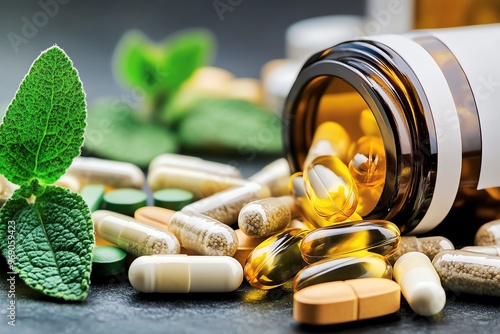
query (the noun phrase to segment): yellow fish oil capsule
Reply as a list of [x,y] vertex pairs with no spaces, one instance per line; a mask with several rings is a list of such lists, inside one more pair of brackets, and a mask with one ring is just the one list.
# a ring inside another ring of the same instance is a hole
[[432,262],[441,280],[443,287],[448,290],[458,293],[458,292],[479,295],[500,296],[500,256],[493,256],[461,250],[451,250],[439,253]]
[[339,225],[321,228],[312,231],[306,235],[302,242],[300,250],[305,261],[310,264],[324,259],[350,255],[358,253],[371,252],[379,254],[387,257],[394,253],[398,247],[400,242],[400,232],[397,226],[389,221],[379,220],[374,220],[370,221],[364,221],[344,223]]
[[320,124],[316,130],[313,139],[303,166],[305,170],[315,158],[326,155],[333,156],[344,159],[347,154],[350,144],[350,137],[346,130],[339,124],[335,122],[325,122]]
[[249,181],[252,181],[268,187],[271,193],[271,196],[276,197],[282,196],[289,195],[288,188],[288,184],[291,174],[289,165],[286,159],[282,158],[272,162],[264,167],[258,172],[248,178]]
[[349,256],[323,260],[307,266],[300,271],[295,277],[293,283],[293,288],[295,292],[309,286],[326,282],[347,280],[361,278],[370,278],[374,277],[392,279],[392,267],[386,258],[378,254],[372,253],[366,253],[353,256]]
[[368,136],[380,136],[380,133],[378,125],[374,116],[370,109],[363,109],[360,115],[360,127],[363,133]]
[[78,157],[73,160],[71,166],[67,169],[67,174],[75,176],[80,182],[82,186],[89,184],[103,184],[118,188],[133,188],[142,189],[145,182],[145,176],[141,169],[133,164],[124,162],[103,159],[84,157]]
[[438,314],[444,308],[446,301],[446,295],[440,281],[440,277],[434,268],[433,265],[427,256],[419,252],[409,252],[400,257],[394,265],[394,278],[401,288],[401,292],[412,309],[416,313],[423,316],[432,316]]
[[242,178],[241,172],[235,167],[228,164],[221,163],[207,160],[197,157],[185,155],[169,153],[165,153],[157,156],[151,162],[147,171],[150,173],[154,170],[160,167],[169,167],[206,172],[225,177],[238,178]]
[[500,244],[500,219],[483,224],[476,233],[474,241],[474,245],[479,246]]
[[455,248],[453,244],[450,240],[446,238],[441,236],[437,236],[427,237],[418,238],[414,236],[402,236],[400,244],[397,250],[393,253],[389,259],[390,262],[393,263],[400,257],[404,254],[410,252],[420,252],[424,254],[432,261],[435,256],[440,252],[446,250],[454,250]]
[[152,191],[171,188],[187,190],[193,193],[196,198],[203,198],[233,187],[244,185],[249,182],[244,179],[217,174],[199,170],[195,170],[177,167],[165,166],[159,166],[151,171],[148,175],[147,181],[149,186]]
[[263,289],[271,289],[284,284],[295,276],[306,264],[303,260],[300,254],[300,243],[308,231],[299,229],[288,229],[267,239],[255,248],[248,257],[244,269],[244,275],[249,284],[256,288]]
[[333,223],[318,215],[314,209],[311,205],[305,191],[304,185],[304,181],[302,172],[297,172],[292,175],[290,179],[289,184],[290,192],[295,199],[295,204],[302,217],[315,227],[323,227],[332,225]]
[[358,187],[374,187],[382,185],[384,183],[386,170],[385,151],[383,142],[381,138],[373,136],[364,136],[358,140],[352,152],[353,156],[349,164],[349,170]]
[[232,257],[224,256],[190,256],[189,255],[164,255],[142,256],[134,260],[130,266],[128,274],[131,285],[138,291],[148,293],[177,293],[200,292],[228,292],[236,290],[241,284],[243,279],[243,273],[241,265]]
[[295,206],[293,196],[283,196],[281,197],[271,197],[255,201],[245,205],[241,210],[238,217],[238,227],[246,234],[253,237],[264,237],[280,231],[287,227],[295,213]]
[[92,213],[92,217],[97,232],[102,238],[111,243],[117,245],[128,253],[137,256],[159,254],[178,254],[180,251],[180,245],[178,240],[173,234],[141,223],[128,216],[104,210],[98,210]]
[[[238,239],[236,234],[232,228],[218,221],[207,216],[191,212],[185,212],[181,211],[175,212],[171,210],[155,207],[143,207],[135,211],[135,218],[140,221],[143,219],[146,223],[151,224],[151,221],[159,225],[164,225],[168,231],[175,235],[184,248],[197,254],[219,256],[233,256],[237,250],[238,244]],[[165,212],[162,218],[157,217],[159,212]]]
[[358,202],[358,193],[356,185],[346,165],[338,158],[334,156],[321,156],[314,159],[307,167],[303,174],[306,193],[311,204],[318,214],[330,221],[337,222],[343,221],[349,217],[355,212]]
[[239,213],[243,206],[253,201],[265,198],[270,197],[269,187],[253,182],[246,181],[247,183],[241,186],[225,190],[199,200],[183,207],[182,212],[193,212],[207,216],[229,225],[237,222]]

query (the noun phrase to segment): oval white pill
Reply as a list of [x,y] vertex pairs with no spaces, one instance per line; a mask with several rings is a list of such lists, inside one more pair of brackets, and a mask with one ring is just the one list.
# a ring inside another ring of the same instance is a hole
[[444,308],[446,301],[446,294],[441,284],[440,279],[437,273],[428,257],[422,253],[418,252],[410,252],[401,256],[394,265],[394,278],[400,284],[402,293],[408,303],[414,312],[423,316],[430,316],[438,314]]
[[243,280],[243,270],[239,262],[233,258],[228,256],[190,256],[182,255],[164,255],[142,256],[133,261],[129,269],[129,279],[131,284],[136,290],[149,293],[153,292],[172,293],[203,292],[228,292],[236,290],[241,284]]

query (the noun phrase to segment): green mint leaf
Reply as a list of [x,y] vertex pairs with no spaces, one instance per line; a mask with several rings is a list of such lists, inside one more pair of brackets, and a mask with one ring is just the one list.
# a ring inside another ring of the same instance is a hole
[[49,185],[41,196],[37,197],[35,203],[29,202],[18,194],[19,190],[3,205],[0,211],[0,247],[9,264],[13,261],[13,268],[29,286],[50,296],[70,300],[81,300],[86,297],[89,286],[93,243],[94,245],[93,225],[88,207],[80,195],[73,193],[66,189]]
[[214,43],[212,35],[206,31],[201,30],[180,33],[171,39],[167,46],[167,53],[162,66],[165,72],[164,83],[168,91],[173,92],[177,90],[183,82],[187,80],[194,72],[198,68],[208,63],[213,52],[213,47]]
[[192,150],[208,150],[215,151],[224,150],[237,152],[244,155],[248,154],[265,153],[273,154],[281,152],[282,148],[281,133],[281,124],[279,118],[271,112],[250,102],[234,99],[203,99],[192,106],[187,114],[180,122],[178,132],[179,140],[184,148]]
[[118,103],[112,100],[102,100],[90,106],[88,117],[88,127],[85,136],[85,150],[98,156],[109,159],[130,162],[141,167],[147,167],[153,158],[162,153],[172,153],[177,151],[178,146],[176,136],[163,126],[145,121],[137,118],[135,113],[126,103]]
[[159,60],[154,59],[163,56],[161,48],[153,47],[151,41],[139,31],[133,30],[124,34],[117,46],[114,53],[113,62],[115,75],[126,87],[137,88],[146,92],[150,91],[154,83],[154,78],[156,74],[155,67]]
[[113,64],[116,77],[127,87],[141,90],[154,99],[157,94],[173,94],[185,80],[191,76],[195,69],[205,64],[210,60],[213,50],[213,36],[205,30],[196,30],[179,33],[160,43],[155,43],[140,32],[135,30],[125,33],[116,48],[113,59]]
[[32,179],[37,179],[46,184],[54,183],[65,171],[70,165],[74,157],[79,156],[84,134],[86,113],[85,95],[77,72],[68,56],[58,46],[53,46],[42,53],[34,62],[20,86],[3,119],[3,124],[0,125],[0,173],[6,176],[10,181],[19,185],[29,184]]

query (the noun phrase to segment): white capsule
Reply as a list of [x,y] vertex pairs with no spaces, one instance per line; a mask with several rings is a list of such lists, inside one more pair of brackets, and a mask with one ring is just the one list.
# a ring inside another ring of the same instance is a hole
[[180,251],[180,244],[178,240],[172,233],[149,226],[139,222],[128,216],[105,210],[98,210],[92,213],[92,218],[97,232],[101,237],[107,241],[117,245],[128,253],[138,256],[144,255],[163,254],[178,254]]
[[176,255],[156,255],[152,256],[142,256],[133,261],[128,272],[130,283],[136,290],[149,293],[153,292],[166,293],[211,292],[228,292],[236,290],[241,284],[243,279],[243,271],[239,262],[232,257],[224,256],[198,256]]
[[253,181],[258,183],[262,185],[266,185],[271,192],[271,196],[276,197],[288,195],[290,194],[288,187],[288,185],[291,174],[289,165],[286,159],[282,158],[269,164],[263,168],[255,174],[249,177],[249,181]]
[[160,166],[152,170],[148,177],[148,183],[151,190],[155,191],[160,189],[173,188],[183,189],[192,192],[196,198],[203,198],[227,189],[249,183],[246,180],[229,176],[215,174],[198,170],[192,170],[183,168],[164,166]]
[[133,188],[142,189],[145,181],[145,176],[141,169],[135,165],[130,163],[95,158],[81,157],[77,157],[73,162],[67,171],[67,174],[76,176],[80,182],[82,186],[88,184],[103,184],[118,188]]
[[401,256],[394,265],[394,278],[400,286],[403,295],[414,312],[423,316],[430,316],[438,314],[444,308],[446,301],[446,294],[441,284],[440,279],[435,269],[428,257],[422,253],[418,252],[410,252]]
[[172,167],[211,173],[213,174],[230,177],[241,178],[242,176],[240,172],[236,167],[226,164],[205,160],[198,157],[176,154],[161,154],[151,161],[149,168],[149,173],[159,167]]

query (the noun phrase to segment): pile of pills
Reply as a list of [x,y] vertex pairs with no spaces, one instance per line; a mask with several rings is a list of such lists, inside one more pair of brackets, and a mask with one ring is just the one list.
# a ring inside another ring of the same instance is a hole
[[[93,275],[108,276],[119,274],[127,270],[131,285],[140,292],[224,292],[236,290],[244,280],[256,289],[272,289],[290,282],[293,288],[293,317],[300,322],[310,324],[332,324],[382,316],[399,310],[401,293],[415,313],[425,316],[440,314],[446,303],[446,291],[500,296],[500,220],[487,223],[476,232],[475,245],[456,250],[449,239],[439,236],[427,237],[401,236],[397,225],[385,220],[363,220],[363,216],[372,210],[384,185],[385,161],[383,148],[368,116],[361,112],[362,127],[366,133],[354,143],[337,123],[325,122],[314,138],[302,172],[291,175],[288,164],[283,158],[275,161],[248,179],[244,179],[235,167],[196,158],[171,154],[160,156],[151,163],[147,179],[141,170],[131,164],[92,158],[78,158],[58,184],[78,191],[89,205],[95,226],[96,244],[94,251]],[[1,177],[1,194],[7,194],[12,191]],[[153,206],[148,206],[147,185],[152,191]],[[328,134],[331,129],[339,130],[339,137]]]

